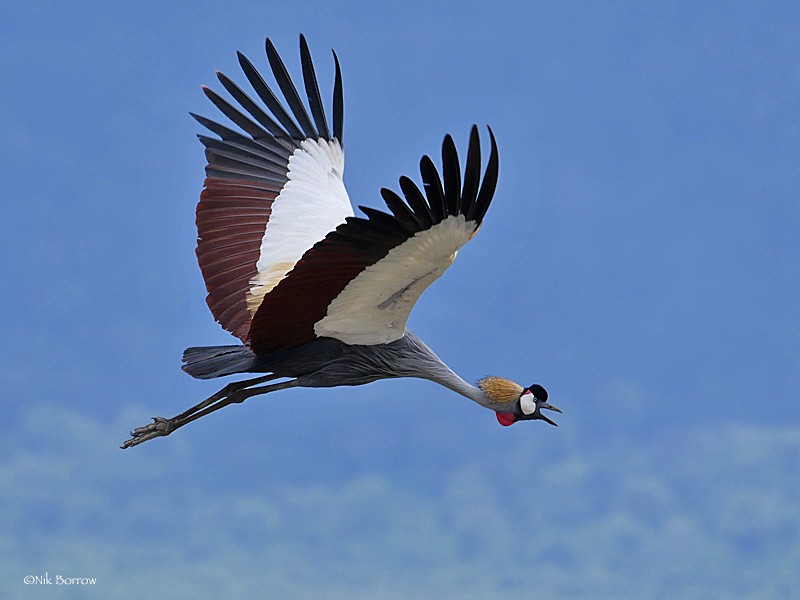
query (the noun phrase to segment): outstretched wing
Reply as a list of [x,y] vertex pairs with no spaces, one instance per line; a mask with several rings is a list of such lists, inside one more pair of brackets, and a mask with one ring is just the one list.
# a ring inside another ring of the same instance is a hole
[[386,188],[380,191],[391,214],[363,207],[366,218],[350,217],[305,253],[287,276],[264,297],[254,316],[247,339],[255,353],[286,349],[311,341],[317,337],[332,337],[350,344],[378,344],[391,342],[403,336],[407,319],[415,303],[425,289],[443,274],[454,260],[459,249],[471,239],[479,227],[492,199],[498,176],[498,155],[493,133],[489,130],[491,151],[482,183],[479,133],[473,125],[470,137],[463,183],[456,148],[450,135],[445,137],[442,153],[442,179],[430,158],[426,156],[419,163],[425,194],[407,176],[399,179],[404,198]]
[[217,73],[218,80],[248,116],[210,88],[202,89],[213,104],[245,133],[240,133],[201,116],[192,115],[219,138],[198,135],[206,150],[206,177],[196,213],[198,233],[197,257],[208,292],[207,302],[215,318],[225,328],[245,342],[253,319],[264,298],[292,269],[306,251],[354,214],[343,181],[344,156],[342,143],[343,99],[340,66],[334,52],[335,72],[333,103],[333,132],[329,130],[310,54],[305,39],[300,36],[302,75],[311,115],[307,111],[283,63],[270,40],[266,40],[266,57],[289,110],[287,110],[245,55],[238,53],[239,62],[247,79],[266,110],[224,74]]

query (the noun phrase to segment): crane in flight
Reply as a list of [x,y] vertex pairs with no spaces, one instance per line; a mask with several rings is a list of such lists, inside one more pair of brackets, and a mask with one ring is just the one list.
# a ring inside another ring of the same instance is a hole
[[542,420],[556,426],[541,410],[561,411],[548,403],[548,392],[540,385],[523,386],[502,377],[485,377],[472,385],[453,372],[405,323],[422,292],[445,272],[479,228],[495,192],[499,161],[495,138],[489,127],[490,154],[482,176],[480,135],[476,126],[471,128],[463,176],[453,138],[444,136],[441,174],[428,155],[420,159],[421,189],[408,176],[399,178],[400,194],[386,188],[379,190],[389,212],[359,205],[364,217],[355,217],[343,180],[343,92],[339,59],[333,52],[335,75],[330,129],[306,39],[300,35],[300,58],[307,109],[273,43],[266,39],[266,56],[288,110],[249,60],[239,52],[238,59],[245,76],[262,106],[222,72],[217,78],[239,107],[204,85],[204,94],[239,130],[192,113],[193,118],[217,137],[199,135],[207,160],[205,184],[196,211],[198,261],[208,292],[207,303],[217,322],[241,341],[238,345],[187,348],[183,356],[183,370],[195,378],[208,379],[242,373],[260,374],[254,378],[235,382],[173,418],[154,417],[150,424],[135,429],[121,448],[131,447],[173,431],[226,406],[259,395],[295,387],[319,388],[360,385],[387,378],[410,377],[432,380],[493,411],[504,427],[523,420]]

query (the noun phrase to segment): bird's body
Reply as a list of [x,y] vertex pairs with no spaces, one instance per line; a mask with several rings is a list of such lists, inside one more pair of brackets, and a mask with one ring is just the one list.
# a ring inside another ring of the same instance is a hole
[[347,344],[333,338],[322,337],[296,348],[257,355],[244,346],[230,346],[189,348],[184,355],[184,370],[201,379],[242,372],[269,373],[279,377],[296,378],[298,386],[314,388],[361,385],[382,379],[406,377],[426,379],[436,382],[485,406],[500,406],[505,403],[495,401],[478,387],[470,384],[456,374],[415,334],[407,330],[402,338],[385,344],[367,345]]
[[[540,408],[559,410],[547,404],[547,392],[538,384],[525,388],[503,378],[483,378],[476,387],[455,374],[423,341],[405,328],[408,316],[418,298],[454,261],[458,252],[477,232],[495,191],[499,154],[490,129],[491,152],[482,177],[478,128],[472,127],[463,178],[454,141],[446,135],[442,150],[442,176],[427,155],[421,161],[422,190],[407,176],[400,179],[402,196],[385,188],[380,191],[389,212],[360,206],[367,218],[355,217],[343,181],[343,96],[338,58],[334,85],[333,130],[329,130],[308,47],[301,35],[301,63],[310,116],[271,41],[266,44],[268,61],[288,107],[287,111],[249,60],[239,53],[242,70],[267,111],[222,73],[217,78],[250,117],[205,86],[206,95],[244,134],[197,115],[192,116],[219,137],[198,136],[207,150],[206,180],[197,209],[198,259],[208,291],[207,303],[218,322],[241,340],[242,345],[190,348],[184,353],[184,371],[203,379],[242,373],[264,374],[256,378],[233,383],[196,406],[171,419],[155,418],[152,424],[136,429],[123,448],[163,435],[224,406],[256,395],[293,387],[315,388],[360,385],[387,378],[412,377],[432,380],[494,411],[503,426],[520,420],[543,419]],[[260,385],[280,378],[286,381]]]

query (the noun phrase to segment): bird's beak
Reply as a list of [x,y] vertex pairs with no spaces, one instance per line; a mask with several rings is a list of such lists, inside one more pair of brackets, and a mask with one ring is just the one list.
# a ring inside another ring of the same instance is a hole
[[[557,412],[563,414],[560,409],[547,403],[541,403],[539,406],[540,409],[545,409]],[[540,413],[540,418],[550,424],[554,426],[558,426],[556,423],[544,415]]]

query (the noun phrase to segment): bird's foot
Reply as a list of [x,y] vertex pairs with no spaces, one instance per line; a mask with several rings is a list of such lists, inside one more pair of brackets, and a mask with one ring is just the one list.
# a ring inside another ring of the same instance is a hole
[[175,428],[174,420],[161,417],[153,417],[153,422],[145,426],[140,427],[130,432],[131,438],[123,443],[120,447],[124,449],[138,445],[154,438],[169,435]]

